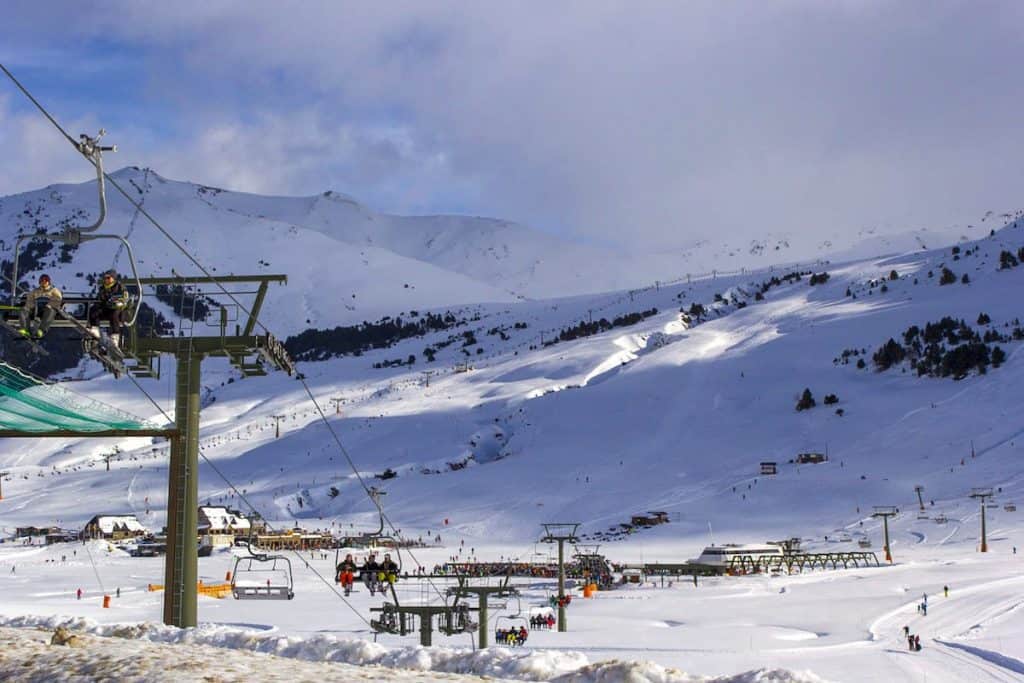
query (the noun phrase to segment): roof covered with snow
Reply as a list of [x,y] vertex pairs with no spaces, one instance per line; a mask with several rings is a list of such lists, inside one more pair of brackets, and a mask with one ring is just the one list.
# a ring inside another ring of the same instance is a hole
[[251,527],[249,520],[239,512],[231,510],[225,507],[215,506],[200,506],[199,511],[200,515],[199,528],[213,530],[247,530]]
[[134,515],[123,515],[119,516],[111,515],[99,515],[94,518],[91,523],[96,525],[104,533],[112,533],[116,528],[134,532],[144,532],[148,530],[143,526]]

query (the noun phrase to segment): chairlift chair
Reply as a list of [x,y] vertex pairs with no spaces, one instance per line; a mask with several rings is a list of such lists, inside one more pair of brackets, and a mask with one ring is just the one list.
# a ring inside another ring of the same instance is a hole
[[232,595],[235,599],[272,600],[290,600],[294,598],[294,585],[290,560],[282,555],[272,555],[253,552],[251,546],[247,547],[250,555],[236,558],[231,580]]
[[531,630],[528,618],[520,614],[513,615],[500,615],[495,619],[494,632],[495,644],[502,645],[511,645],[507,641],[503,641],[498,635],[503,632],[515,632],[517,635],[524,627],[529,635]]
[[475,631],[479,625],[472,620],[469,604],[463,603],[459,604],[457,602],[452,605],[450,609],[440,614],[438,629],[441,633],[450,636]]
[[[16,241],[10,283],[11,287],[10,306],[3,309],[3,319],[6,327],[15,332],[19,313],[21,296],[18,291],[20,253],[22,244],[26,241],[38,240],[63,243],[76,246],[88,241],[103,239],[112,239],[120,242],[127,256],[131,272],[129,287],[135,287],[134,298],[129,290],[130,305],[121,324],[126,328],[134,327],[141,306],[143,295],[141,282],[137,266],[130,243],[121,235],[96,232],[106,220],[105,179],[101,153],[116,151],[116,146],[103,146],[98,143],[105,133],[102,128],[96,138],[81,134],[77,148],[96,168],[99,202],[99,216],[91,226],[68,228],[58,232],[20,235]],[[82,307],[84,318],[80,320],[64,308],[54,309],[57,315],[50,327],[68,327],[76,329],[82,336],[85,351],[99,360],[117,376],[124,372],[124,356],[119,347],[105,340],[97,340],[89,330],[88,319],[89,307],[95,303],[94,297],[87,295],[64,295],[64,304],[77,304]]]
[[371,608],[371,612],[376,611],[380,613],[378,618],[370,620],[371,628],[378,633],[387,633],[395,635],[406,635],[414,630],[414,618],[411,614],[400,612],[396,604],[385,602],[381,608]]

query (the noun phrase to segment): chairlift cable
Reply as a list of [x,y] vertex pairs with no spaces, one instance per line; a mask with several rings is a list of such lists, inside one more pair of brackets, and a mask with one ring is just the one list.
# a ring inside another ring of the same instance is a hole
[[91,564],[98,583],[100,587],[102,593],[106,593],[98,568],[89,548],[87,540],[83,545],[89,558]]

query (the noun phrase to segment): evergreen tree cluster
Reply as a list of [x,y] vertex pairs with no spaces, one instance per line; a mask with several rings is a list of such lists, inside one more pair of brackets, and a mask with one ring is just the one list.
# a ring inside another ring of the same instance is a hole
[[[1014,320],[1012,329],[1009,322],[1005,325],[1006,333],[990,327],[981,334],[965,322],[947,316],[936,322],[926,324],[923,329],[915,324],[903,332],[901,341],[891,338],[873,353],[872,359],[878,371],[883,371],[907,361],[918,376],[963,378],[973,370],[985,375],[989,365],[997,368],[1005,361],[1006,353],[996,344],[1024,340],[1024,331],[1019,320]],[[978,325],[990,325],[991,319],[987,314],[981,313],[978,318]]]
[[816,274],[812,274],[808,283],[812,286],[825,283],[829,280],[830,276],[828,272],[824,272]]
[[156,299],[170,307],[178,317],[189,317],[194,321],[201,321],[206,319],[211,309],[211,300],[207,297],[200,295],[181,285],[157,285],[155,295]]
[[[781,276],[773,276],[768,280],[762,282],[759,291],[760,294],[765,294],[774,287],[780,286],[783,284],[792,284],[801,281],[803,276],[807,275],[811,275],[813,280],[816,276],[810,271],[799,272],[794,271]],[[825,282],[829,277],[827,273],[823,273],[825,279],[820,281]],[[810,284],[819,284],[816,280]]]
[[[449,311],[443,314],[427,313],[419,316],[414,320],[404,320],[400,317],[394,318],[387,316],[375,322],[365,322],[352,326],[339,326],[332,329],[308,329],[285,340],[285,346],[292,357],[299,361],[325,360],[336,356],[359,355],[369,350],[387,348],[402,340],[422,336],[432,332],[450,329],[467,323],[466,319],[457,317]],[[435,344],[439,347],[446,346],[451,341]],[[431,360],[433,354],[425,353]]]
[[[657,307],[645,310],[629,313],[616,317],[610,321],[603,317],[595,321],[582,321],[576,325],[562,329],[559,333],[557,341],[569,341],[590,336],[616,328],[634,325],[658,313]],[[557,342],[553,340],[545,343],[545,347]]]
[[1019,265],[1019,263],[1024,262],[1024,246],[1018,249],[1015,256],[1013,252],[1005,250],[1001,251],[1000,256],[1000,264],[999,269],[1004,270],[1013,268]]

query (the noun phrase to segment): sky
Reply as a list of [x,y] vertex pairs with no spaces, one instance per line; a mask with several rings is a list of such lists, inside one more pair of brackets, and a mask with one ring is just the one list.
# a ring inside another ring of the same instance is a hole
[[[551,2],[267,2],[248,0],[160,3],[122,1],[46,3],[9,0],[0,27],[0,60],[75,134],[105,127],[119,150],[106,164],[149,166],[164,176],[264,194],[311,195],[331,189],[353,196],[375,209],[395,213],[458,213],[506,218],[564,236],[636,250],[654,250],[722,236],[739,241],[770,235],[828,234],[869,229],[887,232],[973,223],[987,210],[1010,211],[1023,205],[1024,85],[1018,70],[1024,59],[1024,6],[1020,2],[825,0],[634,2],[598,0]],[[0,195],[89,178],[90,169],[7,81],[0,82]]]

